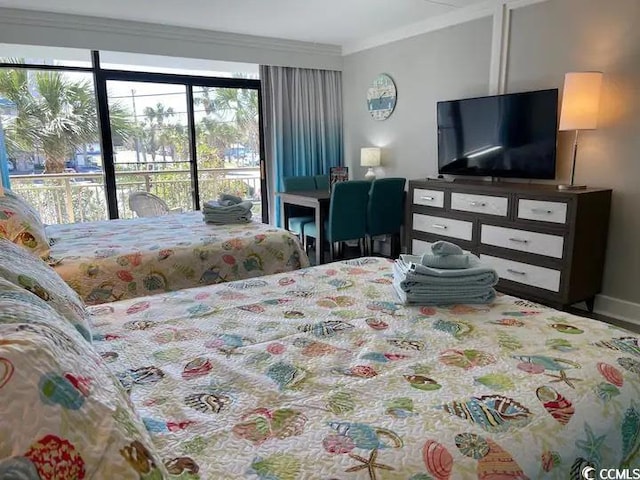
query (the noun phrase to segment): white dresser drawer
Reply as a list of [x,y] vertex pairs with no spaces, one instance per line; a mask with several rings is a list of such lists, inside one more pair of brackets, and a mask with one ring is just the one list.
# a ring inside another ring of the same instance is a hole
[[432,206],[430,207],[443,208],[444,206],[444,199],[445,191],[435,190],[417,189],[417,187],[414,191],[413,199],[413,203],[417,205]]
[[438,235],[456,238],[469,241],[472,239],[473,223],[471,222],[414,213],[413,216],[413,229],[420,231]]
[[460,193],[451,193],[451,209],[456,210],[473,212],[499,216],[507,216],[508,206],[508,198],[504,197],[472,194]]
[[494,226],[490,225],[481,225],[481,243],[520,251],[552,257],[561,259],[563,256],[564,238],[560,236]]
[[560,291],[560,282],[561,272],[553,269],[546,268],[487,255],[480,255],[481,261],[494,268],[497,272],[500,278],[556,292]]
[[567,215],[567,203],[563,202],[554,202],[522,199],[518,199],[518,218],[525,219],[563,224],[566,223]]

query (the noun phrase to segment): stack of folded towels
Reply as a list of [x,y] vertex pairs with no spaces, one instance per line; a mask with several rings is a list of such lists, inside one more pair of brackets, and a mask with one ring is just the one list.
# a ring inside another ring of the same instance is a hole
[[498,276],[494,269],[482,265],[478,257],[470,253],[466,253],[457,245],[444,241],[440,241],[433,244],[430,251],[421,256],[409,255],[402,255],[395,261],[393,269],[394,277],[393,285],[400,299],[406,304],[429,305],[467,304],[483,304],[492,302],[496,295],[494,288],[498,281]]
[[222,193],[217,201],[208,201],[204,203],[202,210],[205,222],[215,224],[226,224],[247,223],[251,221],[252,214],[251,209],[254,204],[250,201],[243,201],[240,197]]

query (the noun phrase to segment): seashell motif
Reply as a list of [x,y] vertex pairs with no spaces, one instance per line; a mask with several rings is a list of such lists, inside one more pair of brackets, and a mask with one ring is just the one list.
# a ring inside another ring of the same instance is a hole
[[147,309],[151,306],[149,301],[141,301],[143,302],[139,302],[132,304],[128,309],[127,307],[126,313],[129,315],[138,313]]
[[394,339],[387,339],[387,342],[392,345],[405,350],[422,351],[425,347],[425,342],[418,340]]
[[121,270],[116,273],[116,274],[118,278],[124,282],[132,282],[134,278],[132,274],[127,270]]
[[528,424],[531,420],[531,412],[525,407],[511,398],[498,395],[490,395],[492,396],[472,397],[466,401],[460,402],[454,401],[439,407],[451,414],[467,420],[478,425],[485,430],[489,432],[499,432],[506,431],[512,427],[522,427]]
[[260,445],[266,441],[273,438],[283,439],[288,437],[302,435],[307,418],[302,412],[291,409],[281,409],[273,411],[266,409],[258,409],[244,416],[241,423],[236,424],[232,429],[233,433],[240,438],[248,440],[255,445]]
[[267,370],[266,375],[274,381],[278,386],[280,390],[297,388],[306,378],[309,374],[303,369],[283,362],[279,362],[272,365]]
[[231,404],[231,398],[222,394],[196,393],[187,396],[183,399],[186,405],[202,413],[219,413]]
[[635,402],[632,401],[631,407],[626,410],[621,426],[622,446],[622,459],[621,466],[629,466],[632,460],[640,451],[640,412]]
[[630,372],[640,375],[640,362],[630,358],[624,357],[617,359],[618,364]]
[[335,353],[339,349],[331,345],[326,343],[314,341],[309,341],[305,339],[296,339],[293,345],[302,348],[301,353],[306,356],[311,357],[318,357]]
[[545,450],[541,456],[541,464],[543,471],[548,472],[552,471],[555,468],[560,465],[561,461],[561,457],[559,453],[555,451]]
[[584,333],[584,331],[578,328],[571,325],[560,323],[553,323],[555,324],[551,324],[551,327],[558,331],[562,333],[569,334],[580,334]]
[[116,376],[121,383],[125,390],[130,391],[132,386],[137,383],[141,385],[157,383],[165,376],[164,372],[160,369],[154,366],[149,366],[133,369],[129,369],[123,372],[117,373]]
[[359,357],[362,359],[380,363],[386,363],[390,361],[401,360],[409,357],[405,355],[387,353],[373,352],[369,352]]
[[39,382],[40,397],[43,403],[51,405],[60,405],[65,408],[71,410],[77,410],[81,408],[85,401],[86,395],[81,389],[77,388],[73,381],[68,378],[60,376],[54,373],[49,373],[42,376]]
[[500,391],[510,390],[514,387],[514,383],[511,378],[507,375],[499,373],[492,373],[479,377],[474,378],[474,382],[485,386],[493,390]]
[[250,473],[257,475],[259,480],[295,480],[299,478],[301,469],[299,460],[292,455],[285,453],[277,453],[268,457],[256,457],[253,461],[250,468]]
[[537,388],[536,392],[537,396],[545,408],[553,417],[557,421],[561,424],[564,425],[568,424],[575,412],[572,402],[551,387],[545,386]]
[[8,383],[12,376],[15,370],[14,366],[12,362],[6,358],[0,356],[0,390]]
[[237,308],[241,310],[246,311],[257,314],[263,313],[265,311],[264,307],[258,304],[252,304],[250,305],[244,305],[237,307]]
[[450,320],[437,319],[432,325],[433,329],[448,333],[456,338],[462,338],[469,334],[473,331],[473,327],[466,322]]
[[294,279],[290,277],[285,277],[278,280],[278,284],[281,286],[287,286],[292,284],[296,282],[295,279]]
[[[106,363],[111,363],[117,360],[119,356],[117,352],[116,352],[108,351],[110,352],[106,352],[100,353],[100,355]],[[1,385],[0,383],[0,387],[1,389]]]
[[623,385],[624,379],[620,371],[614,367],[606,363],[600,362],[597,365],[598,370],[605,379],[610,383],[618,387],[622,387]]
[[174,361],[178,360],[182,358],[183,352],[181,349],[173,347],[175,348],[169,348],[164,350],[160,350],[156,351],[152,354],[155,359],[162,361]]
[[401,397],[390,400],[387,405],[386,413],[396,418],[403,418],[414,415],[413,410],[414,410],[413,399],[406,397]]
[[153,271],[146,275],[143,279],[143,284],[146,289],[151,292],[159,290],[166,290],[168,286],[168,283],[166,278],[161,272]]
[[329,337],[337,334],[341,332],[350,330],[354,328],[354,326],[346,322],[339,320],[330,320],[328,321],[320,322],[313,324],[299,325],[298,330],[302,332],[307,332],[312,334],[317,337]]
[[334,394],[328,399],[325,406],[329,410],[336,415],[350,412],[355,409],[355,402],[351,393],[343,391]]
[[545,370],[544,366],[538,364],[526,362],[522,362],[517,365],[518,369],[531,374],[540,374],[544,372]]
[[424,463],[429,473],[433,476],[435,480],[447,480],[450,478],[453,466],[453,457],[443,445],[433,440],[428,440],[424,445],[422,451],[422,455]]
[[199,466],[192,458],[188,457],[178,457],[165,461],[164,464],[167,470],[171,475],[192,474],[197,474],[199,471]]
[[522,469],[508,452],[503,449],[491,439],[486,439],[489,449],[488,454],[478,461],[477,474],[479,480],[500,479],[526,480],[530,479],[524,473]]
[[170,249],[161,249],[158,253],[158,259],[160,260],[164,260],[168,258],[172,255],[174,254],[174,250]]
[[449,308],[450,313],[457,315],[472,314],[483,311],[487,311],[486,309],[482,309],[468,305],[455,305]]
[[525,325],[526,324],[522,321],[515,318],[503,318],[498,320],[490,322],[491,323],[496,325],[507,326],[521,327]]
[[344,369],[334,369],[333,372],[342,374],[348,376],[363,378],[371,378],[377,376],[377,372],[374,368],[367,365],[357,365],[352,367]]
[[295,311],[291,310],[292,311],[285,311],[284,314],[284,318],[291,319],[295,319],[304,318],[305,316],[304,312],[299,311]]
[[323,439],[323,446],[326,451],[332,454],[344,454],[349,453],[356,447],[352,439],[346,436],[342,435],[329,435]]
[[622,337],[618,338],[613,338],[608,341],[602,341],[596,342],[592,345],[610,349],[615,351],[619,351],[631,354],[636,356],[640,356],[640,349],[639,342],[638,338],[632,337]]
[[542,366],[544,370],[557,371],[565,370],[571,368],[581,368],[580,364],[570,360],[561,358],[556,358],[540,355],[514,355],[511,357],[522,361]]
[[185,379],[189,379],[198,377],[203,376],[209,373],[213,368],[210,360],[205,357],[196,357],[185,365],[181,376]]
[[604,382],[599,383],[594,389],[595,393],[605,402],[610,400],[614,397],[620,395],[620,390],[614,385],[610,383]]
[[484,366],[495,363],[496,359],[493,355],[475,349],[461,350],[450,349],[444,351],[440,354],[439,361],[448,366],[453,366],[465,369],[465,370],[480,366]]
[[39,479],[45,480],[66,479],[84,479],[86,474],[85,463],[74,445],[67,440],[54,435],[49,434],[41,438],[36,442],[32,444],[28,451],[23,455],[33,463],[39,475]]
[[517,311],[503,312],[500,314],[506,317],[518,317],[531,316],[536,315],[540,313],[539,311],[531,310],[525,310],[521,311]]
[[498,344],[499,344],[501,348],[512,351],[518,350],[522,348],[521,342],[514,336],[506,333],[500,330],[497,335]]
[[380,319],[378,319],[374,317],[370,317],[365,320],[365,321],[369,327],[375,330],[385,330],[389,327],[388,323],[387,323]]
[[353,306],[356,302],[352,297],[344,296],[334,296],[332,297],[325,297],[317,301],[316,304],[321,307],[325,308],[348,307]]
[[240,290],[263,287],[269,285],[266,281],[258,279],[250,279],[248,280],[244,280],[232,282],[226,284],[228,288],[231,288]]
[[432,316],[436,314],[437,314],[437,310],[435,307],[427,306],[422,306],[419,311],[421,315],[426,316]]
[[455,438],[455,443],[460,452],[466,456],[478,460],[484,458],[489,452],[490,448],[488,442],[482,437],[478,435],[470,433],[457,434]]
[[557,338],[552,339],[548,339],[545,343],[545,345],[555,350],[563,352],[569,352],[575,350],[575,349],[569,341],[565,339]]
[[421,375],[404,375],[403,377],[409,382],[412,387],[421,390],[428,391],[432,391],[440,389],[441,385],[434,380],[425,376]]
[[367,304],[367,309],[374,311],[379,311],[386,314],[390,315],[394,315],[395,313],[400,307],[394,303],[390,302],[379,301],[375,301]]
[[351,280],[338,279],[337,278],[326,282],[330,285],[334,287],[338,290],[342,290],[347,289],[354,286],[355,284],[356,283]]
[[377,279],[369,280],[370,284],[371,283],[387,285],[391,285],[393,281],[387,278],[375,278]]
[[34,279],[25,275],[22,274],[18,275],[18,283],[27,290],[33,293],[37,296],[43,300],[48,301],[51,299],[50,293],[46,290]]
[[379,260],[375,258],[366,257],[364,258],[360,258],[348,260],[344,261],[343,263],[347,265],[354,266],[358,266],[371,265],[376,264],[380,262]]
[[155,326],[157,323],[149,320],[136,320],[134,321],[130,321],[125,323],[122,327],[128,330],[147,330]]
[[346,422],[330,422],[328,425],[340,435],[345,436],[351,439],[356,447],[368,450],[372,450],[384,446],[381,443],[375,428],[367,424]]

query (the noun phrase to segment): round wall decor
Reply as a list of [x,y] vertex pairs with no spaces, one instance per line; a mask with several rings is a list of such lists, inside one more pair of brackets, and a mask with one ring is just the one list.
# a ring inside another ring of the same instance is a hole
[[396,104],[397,94],[395,83],[392,78],[386,74],[379,74],[373,81],[367,91],[367,103],[369,112],[374,120],[386,120],[393,112]]

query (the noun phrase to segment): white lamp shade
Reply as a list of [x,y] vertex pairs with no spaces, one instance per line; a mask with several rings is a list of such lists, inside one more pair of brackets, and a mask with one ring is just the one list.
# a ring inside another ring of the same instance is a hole
[[381,158],[381,149],[377,147],[368,147],[366,148],[361,148],[361,166],[368,167],[375,167],[380,166]]
[[564,88],[561,111],[559,130],[563,131],[570,130],[585,130],[597,128],[597,124],[600,100],[600,94],[602,83],[603,74],[600,72],[574,72],[565,74]]

